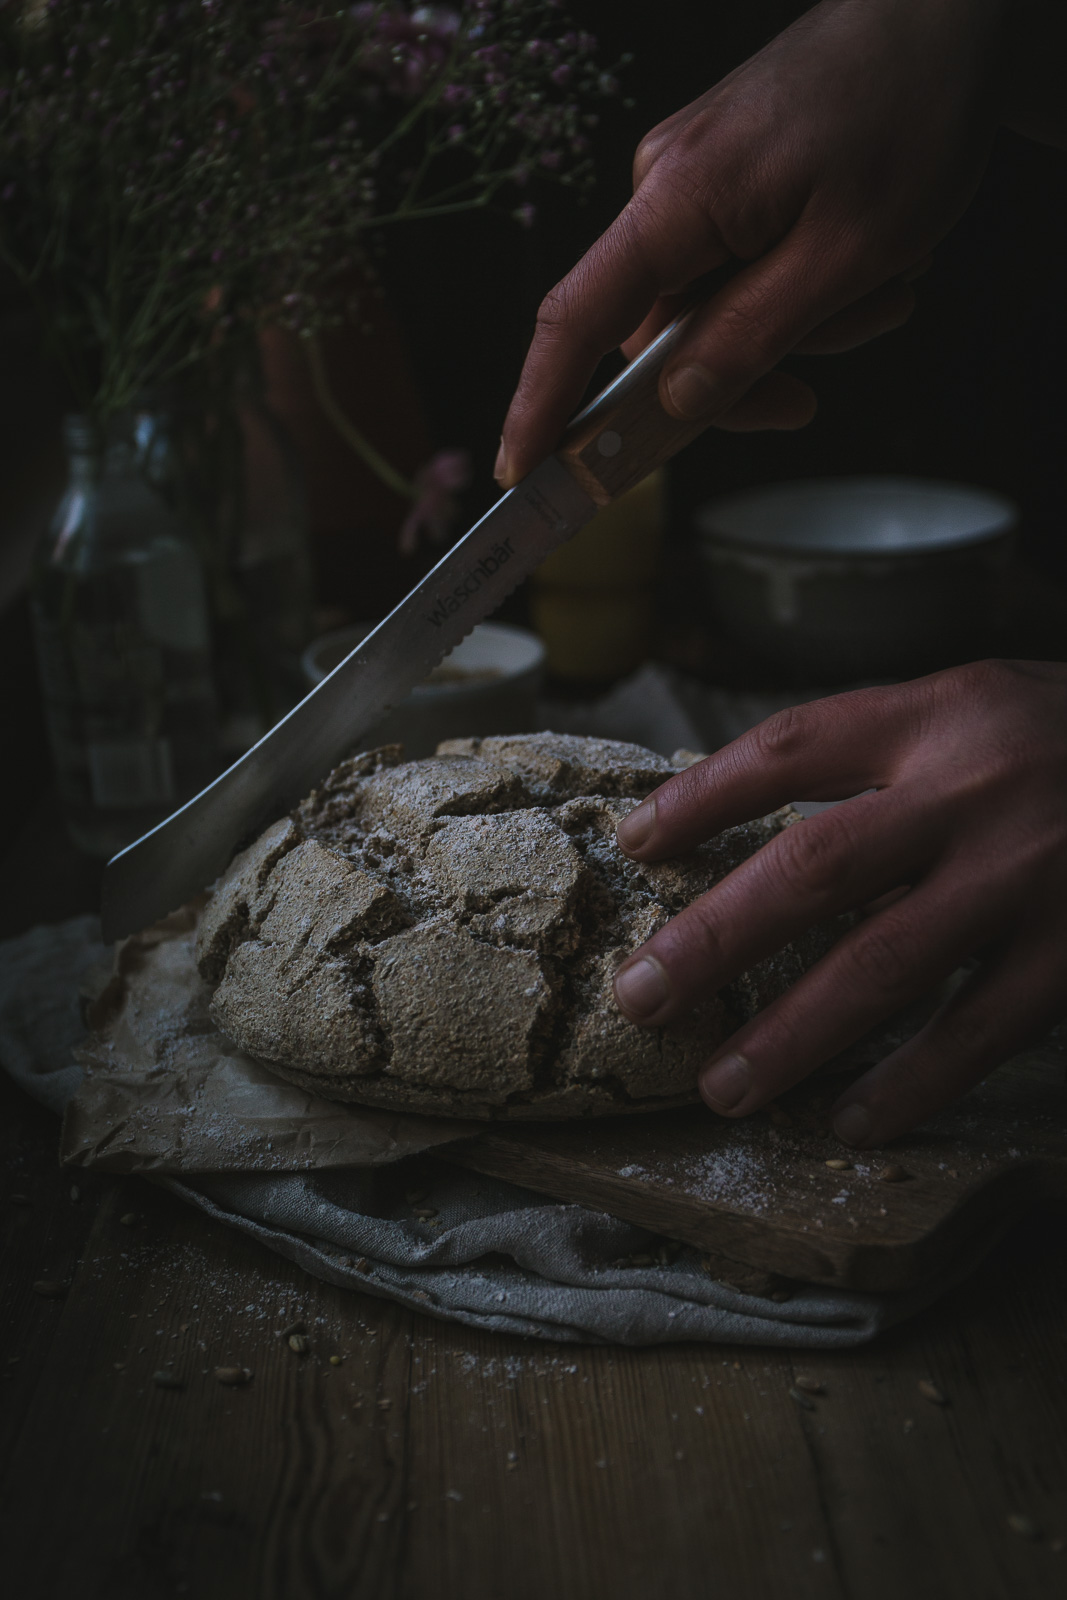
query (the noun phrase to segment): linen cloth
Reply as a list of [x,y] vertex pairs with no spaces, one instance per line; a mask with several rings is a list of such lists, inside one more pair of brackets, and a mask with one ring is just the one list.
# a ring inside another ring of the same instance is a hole
[[[316,1277],[480,1329],[560,1341],[646,1345],[692,1340],[815,1349],[853,1347],[921,1309],[968,1272],[983,1252],[959,1260],[957,1273],[917,1292],[881,1295],[798,1285],[785,1303],[744,1293],[705,1275],[698,1252],[688,1247],[660,1266],[619,1265],[633,1256],[656,1254],[657,1235],[576,1204],[556,1204],[523,1188],[460,1171],[430,1154],[415,1156],[422,1207],[438,1214],[428,1221],[414,1216],[404,1198],[406,1162],[369,1174],[360,1168],[294,1171],[202,1173],[190,1180],[158,1175],[153,1180],[218,1221],[246,1233]],[[0,944],[0,1063],[23,1089],[58,1115],[81,1083],[81,1069],[71,1058],[85,1037],[78,991],[110,964],[112,950],[100,943],[97,919],[81,917]]]

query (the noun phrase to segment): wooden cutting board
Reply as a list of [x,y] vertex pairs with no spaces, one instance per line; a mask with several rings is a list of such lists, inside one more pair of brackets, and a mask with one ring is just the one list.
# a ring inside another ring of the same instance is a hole
[[[809,1080],[770,1109],[738,1122],[718,1118],[703,1107],[577,1123],[500,1126],[438,1154],[466,1167],[605,1212],[708,1252],[708,1271],[752,1292],[767,1293],[785,1279],[875,1291],[915,1288],[958,1265],[964,1254],[999,1235],[1026,1210],[1049,1198],[1067,1199],[1067,1053],[1061,1043],[1050,1043],[1009,1063],[916,1134],[879,1153],[851,1153],[832,1138],[825,1117],[838,1091],[824,1080]],[[842,1159],[852,1163],[845,1171],[827,1164]]]

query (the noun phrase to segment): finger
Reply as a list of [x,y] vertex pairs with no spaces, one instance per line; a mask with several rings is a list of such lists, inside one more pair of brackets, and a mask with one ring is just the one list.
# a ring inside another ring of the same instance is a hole
[[699,1075],[700,1094],[712,1108],[725,1115],[744,1116],[788,1089],[876,1026],[947,978],[984,938],[989,937],[1005,914],[1004,895],[994,896],[958,875],[936,874],[888,910],[856,926],[785,993],[744,1025]]
[[791,800],[839,800],[888,782],[898,751],[904,746],[921,712],[925,692],[921,680],[906,685],[856,690],[781,711],[709,757],[670,779],[618,823],[617,839],[624,852],[637,860],[655,860],[683,854],[722,829],[762,816]]
[[846,352],[901,326],[910,318],[916,303],[915,291],[906,283],[899,279],[886,284],[826,320],[801,339],[794,347],[794,354],[833,354]]
[[[864,795],[819,816],[790,826],[729,873],[720,883],[680,912],[618,969],[615,980],[616,1000],[628,1018],[644,1025],[662,1025],[776,951],[810,927],[924,873],[944,841],[945,821],[929,810],[919,810],[907,784],[880,793]],[[879,934],[866,932],[862,937],[873,941]]]
[[627,361],[633,360],[689,303],[685,294],[674,296],[660,296],[635,332],[620,345],[621,351]]
[[837,1102],[831,1114],[835,1133],[846,1143],[861,1148],[885,1144],[923,1122],[1012,1055],[1038,1042],[1067,1012],[1067,944],[1061,913],[1055,926],[1052,916],[1041,926],[1032,926],[995,960],[968,980],[915,1037],[855,1082]]
[[496,476],[505,488],[514,484],[553,450],[564,426],[577,407],[599,360],[634,334],[662,296],[677,295],[684,287],[730,257],[710,222],[695,204],[675,203],[668,228],[652,197],[640,192],[631,201],[566,278],[546,298],[539,311],[534,335],[504,426]]
[[795,430],[806,426],[814,417],[817,407],[816,395],[807,384],[790,374],[776,370],[762,378],[730,409],[714,419],[713,426],[726,431]]
[[816,327],[875,288],[872,269],[865,266],[851,249],[831,248],[820,228],[801,222],[779,244],[738,273],[713,299],[695,311],[683,341],[660,377],[659,400],[667,413],[683,420],[711,419],[725,411]]

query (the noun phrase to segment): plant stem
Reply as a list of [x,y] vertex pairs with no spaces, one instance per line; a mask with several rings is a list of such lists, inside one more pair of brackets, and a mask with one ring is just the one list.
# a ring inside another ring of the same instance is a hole
[[305,346],[315,394],[323,411],[335,428],[357,455],[378,477],[386,486],[404,498],[414,501],[418,497],[415,485],[397,471],[376,448],[355,426],[339,407],[330,387],[320,346],[316,337],[312,335],[301,341]]

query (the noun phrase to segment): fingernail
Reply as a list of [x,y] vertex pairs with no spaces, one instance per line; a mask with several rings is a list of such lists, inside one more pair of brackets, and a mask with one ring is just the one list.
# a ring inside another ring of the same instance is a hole
[[656,803],[654,799],[648,799],[628,814],[617,824],[616,835],[619,847],[628,852],[639,849],[650,837],[655,827],[656,813]]
[[867,1108],[857,1103],[853,1103],[843,1108],[832,1121],[833,1132],[840,1141],[848,1145],[859,1146],[865,1144],[871,1138],[873,1131],[873,1121]]
[[493,470],[493,475],[495,479],[499,481],[503,479],[507,472],[507,453],[503,438],[501,439]]
[[688,366],[676,370],[668,375],[665,382],[668,395],[673,406],[683,418],[696,418],[711,410],[719,399],[721,387],[713,376],[703,368],[696,366]]
[[732,1110],[741,1102],[752,1087],[752,1074],[750,1065],[746,1058],[737,1054],[725,1056],[714,1062],[702,1073],[700,1080],[700,1091],[703,1098],[715,1109]]
[[654,958],[646,956],[634,961],[617,973],[614,982],[614,989],[617,1002],[622,1010],[631,1018],[638,1019],[650,1016],[660,1009],[668,997],[668,988],[662,968]]

